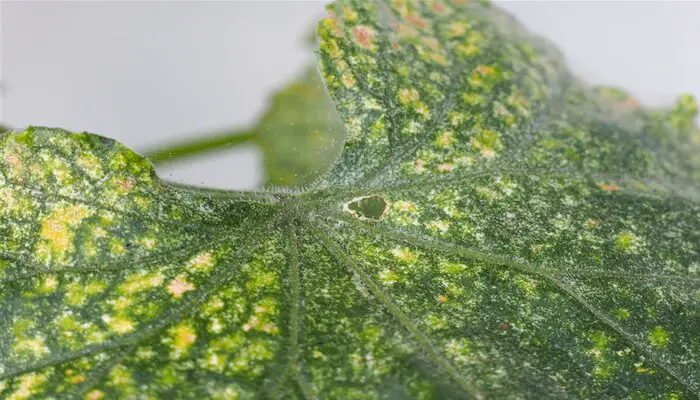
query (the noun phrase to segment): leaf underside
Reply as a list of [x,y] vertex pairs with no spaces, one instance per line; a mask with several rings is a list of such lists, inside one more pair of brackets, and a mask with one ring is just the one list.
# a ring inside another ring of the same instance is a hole
[[247,193],[202,191],[170,185],[156,177],[148,161],[112,140],[43,127],[0,136],[0,377],[0,398],[114,399],[377,398],[696,398],[700,390],[700,168],[695,101],[686,95],[670,110],[645,110],[620,89],[587,87],[567,73],[560,55],[547,42],[531,36],[501,11],[481,3],[347,1],[332,5],[318,29],[320,70],[345,128],[346,142],[332,169],[301,193]]

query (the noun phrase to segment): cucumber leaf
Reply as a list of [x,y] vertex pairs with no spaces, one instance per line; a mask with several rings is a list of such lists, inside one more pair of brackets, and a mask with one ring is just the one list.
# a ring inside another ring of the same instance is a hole
[[547,42],[532,36],[500,10],[483,3],[397,0],[383,2],[343,1],[332,4],[319,26],[318,64],[345,130],[345,141],[330,170],[297,193],[200,190],[169,184],[156,177],[149,161],[107,138],[38,127],[0,136],[0,397],[9,399],[46,398],[122,399],[369,398],[621,398],[690,399],[700,394],[700,184],[695,100],[685,95],[669,110],[647,110],[620,89],[589,87],[568,73],[560,55]]

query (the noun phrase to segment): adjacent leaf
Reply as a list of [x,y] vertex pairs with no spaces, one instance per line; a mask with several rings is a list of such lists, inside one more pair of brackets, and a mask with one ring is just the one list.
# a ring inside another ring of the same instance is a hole
[[620,90],[588,88],[567,73],[557,52],[487,4],[396,1],[386,2],[346,1],[333,5],[319,27],[319,61],[327,86],[346,128],[346,140],[337,162],[324,177],[299,194],[222,192],[170,186],[154,176],[150,163],[116,143],[97,136],[40,128],[2,136],[0,162],[0,226],[3,236],[0,270],[0,398],[359,398],[696,398],[700,390],[700,198],[695,100],[684,96],[671,111],[647,111]]
[[227,132],[220,135],[201,138],[147,153],[147,156],[155,162],[167,162],[208,152],[232,147],[242,143],[253,143],[262,151],[263,165],[267,175],[267,184],[274,186],[301,186],[310,184],[327,170],[341,146],[343,130],[330,100],[317,71],[310,69],[299,79],[290,84],[272,97],[269,108],[255,127],[245,132]]

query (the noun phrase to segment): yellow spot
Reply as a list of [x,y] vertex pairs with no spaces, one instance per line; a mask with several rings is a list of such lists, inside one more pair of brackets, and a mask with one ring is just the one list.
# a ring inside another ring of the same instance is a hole
[[83,375],[75,375],[73,376],[69,376],[69,378],[67,379],[69,383],[74,384],[78,384],[82,383],[86,381],[86,377]]
[[176,298],[181,298],[186,292],[194,290],[195,286],[191,283],[187,281],[183,275],[181,275],[172,280],[167,289],[170,294]]
[[439,146],[445,148],[443,147],[448,147],[455,143],[456,139],[454,138],[454,134],[453,132],[448,130],[449,131],[443,131],[438,137],[436,141],[438,145]]
[[41,286],[40,290],[44,293],[51,293],[55,291],[58,283],[56,276],[52,275],[48,275],[44,280]]
[[357,12],[350,7],[344,4],[343,9],[343,13],[344,19],[348,22],[354,22],[358,19],[358,15]]
[[223,330],[223,326],[221,322],[218,318],[212,318],[210,323],[209,330],[214,333],[219,333]]
[[80,223],[92,213],[86,206],[78,205],[57,208],[50,217],[43,221],[40,236],[40,242],[37,249],[38,257],[48,263],[57,260],[63,260],[67,254],[73,247],[74,231]]
[[619,319],[624,321],[629,319],[631,315],[629,310],[624,308],[619,308],[614,310],[614,313]]
[[461,96],[462,100],[467,104],[473,106],[480,105],[484,102],[484,98],[481,96],[475,93],[463,93]]
[[270,321],[269,317],[277,314],[277,306],[274,300],[269,298],[265,298],[253,308],[255,313],[242,327],[244,331],[254,330],[272,334],[279,334],[279,329],[275,324]]
[[433,2],[431,5],[431,9],[438,15],[442,16],[446,15],[450,12],[449,11],[445,5],[439,2]]
[[140,244],[146,249],[151,250],[155,249],[156,244],[156,240],[154,238],[150,237],[146,237],[139,240]]
[[25,338],[17,341],[14,345],[14,351],[18,353],[28,353],[36,357],[44,355],[48,353],[48,349],[45,345],[43,338],[39,337],[34,338]]
[[124,283],[119,286],[119,291],[128,294],[133,294],[152,288],[157,287],[162,285],[164,278],[161,272],[155,272],[150,274],[136,273],[128,277]]
[[480,49],[476,45],[472,44],[459,44],[457,47],[457,53],[462,56],[465,57],[471,57],[479,53]]
[[445,55],[438,53],[431,53],[430,55],[430,59],[435,62],[439,64],[444,66],[449,64],[449,62]]
[[201,253],[191,260],[190,264],[190,268],[196,271],[201,272],[205,272],[210,270],[214,265],[214,261],[213,257],[211,253]]
[[197,337],[196,333],[193,328],[187,325],[181,325],[176,327],[175,327],[173,331],[174,335],[174,339],[173,344],[176,349],[180,350],[184,350],[190,347],[196,341]]
[[410,249],[402,247],[397,247],[392,250],[392,254],[397,258],[403,261],[409,262],[413,262],[417,261],[418,257],[415,253],[410,250]]
[[419,40],[423,43],[422,44],[428,47],[433,50],[439,50],[441,47],[439,43],[436,38],[432,37],[424,37]]
[[481,153],[484,158],[490,159],[494,157],[495,156],[495,152],[493,149],[489,148],[483,148],[482,150],[481,148]]
[[415,169],[417,173],[421,173],[425,171],[425,161],[421,159],[417,159],[415,163],[416,165]]
[[399,92],[399,99],[402,104],[407,104],[415,102],[419,100],[420,96],[417,90],[413,88],[409,89],[401,89]]
[[448,26],[448,32],[451,38],[452,37],[456,37],[461,36],[465,34],[467,30],[467,24],[463,22],[454,22]]
[[126,248],[122,242],[123,241],[121,241],[117,239],[112,239],[109,244],[110,248],[109,246],[111,252],[116,255],[121,255],[125,253],[126,252]]
[[133,301],[131,297],[125,296],[119,296],[118,298],[110,302],[115,311],[124,311],[128,309],[132,304]]
[[494,157],[496,150],[501,148],[500,134],[497,132],[492,130],[484,129],[473,139],[472,143],[472,147],[480,150],[482,156],[489,159]]
[[491,75],[495,73],[495,68],[494,68],[490,66],[485,66],[481,65],[476,68],[476,72],[477,72],[482,75]]
[[601,225],[599,220],[591,219],[590,218],[586,220],[584,224],[586,228],[591,229],[593,229]]
[[104,398],[105,394],[101,390],[95,389],[89,392],[84,396],[85,400],[101,400]]
[[415,13],[410,13],[405,16],[405,20],[407,21],[414,26],[418,27],[419,28],[424,29],[428,27],[428,22],[423,18]]
[[429,230],[434,231],[438,231],[442,233],[445,233],[449,229],[450,223],[446,221],[442,220],[437,220],[435,221],[431,221],[426,224],[426,226]]
[[41,385],[46,381],[46,377],[43,375],[39,375],[35,373],[30,373],[22,376],[19,380],[19,384],[16,390],[11,394],[7,398],[7,400],[22,400],[34,398],[39,394],[37,389]]
[[103,174],[101,165],[99,159],[91,154],[87,154],[82,156],[78,159],[77,163],[90,177],[95,178],[101,177]]
[[240,399],[240,394],[238,390],[232,387],[226,387],[226,388],[215,390],[212,394],[212,400],[236,400]]
[[336,40],[334,39],[329,39],[323,44],[326,46],[324,46],[330,56],[335,59],[335,58],[339,58],[343,54]]
[[418,102],[415,107],[416,112],[426,119],[430,117],[430,111],[428,107],[424,104],[420,102]]
[[355,86],[356,81],[352,74],[348,72],[344,72],[346,73],[343,73],[341,79],[345,87],[351,87]]
[[127,318],[119,316],[114,317],[107,315],[103,315],[102,319],[108,326],[112,331],[118,334],[125,334],[133,331],[134,327],[133,322]]
[[452,171],[453,168],[454,170],[454,165],[449,163],[443,163],[445,164],[440,164],[437,168],[439,172],[448,172]]
[[518,277],[513,279],[514,283],[524,292],[525,292],[528,297],[532,297],[536,296],[537,292],[537,287],[535,282],[531,279],[523,277]]
[[397,282],[399,278],[399,276],[393,271],[389,269],[385,269],[380,272],[378,276],[380,281],[382,283],[386,285],[391,285]]
[[649,333],[648,338],[651,345],[658,348],[662,348],[666,346],[669,342],[669,338],[670,334],[661,326],[657,326]]
[[408,201],[404,201],[400,200],[393,203],[394,207],[400,211],[405,212],[413,212],[417,210],[415,203]]

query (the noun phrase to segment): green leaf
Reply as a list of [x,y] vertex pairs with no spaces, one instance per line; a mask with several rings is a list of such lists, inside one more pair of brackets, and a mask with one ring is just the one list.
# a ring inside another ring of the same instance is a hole
[[698,398],[700,380],[700,193],[694,119],[698,109],[691,97],[683,97],[671,111],[646,110],[621,91],[589,88],[567,73],[558,53],[495,8],[475,3],[345,1],[333,5],[319,27],[319,62],[330,94],[345,125],[346,139],[340,156],[329,172],[298,194],[242,193],[175,187],[156,178],[149,162],[109,139],[43,128],[2,135],[0,145],[0,286],[0,397],[14,400],[29,398],[333,398],[342,399],[393,398]]
[[311,183],[325,172],[340,149],[342,142],[343,129],[317,71],[309,69],[297,80],[288,85],[272,97],[269,108],[255,127],[243,132],[228,132],[174,145],[146,153],[147,157],[157,163],[171,162],[184,157],[189,157],[216,150],[230,148],[243,143],[254,143],[262,152],[263,166],[267,176],[267,184],[274,186],[302,186]]

